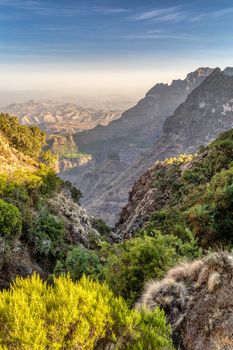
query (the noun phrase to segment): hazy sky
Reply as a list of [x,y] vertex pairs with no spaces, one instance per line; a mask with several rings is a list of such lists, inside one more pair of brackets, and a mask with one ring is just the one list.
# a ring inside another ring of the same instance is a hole
[[190,71],[200,66],[224,67],[233,65],[233,0],[197,0],[193,1],[151,0],[33,0],[0,0],[0,62],[1,90],[48,89],[92,93],[103,91],[137,94],[146,90],[157,82],[168,82],[174,78],[183,77]]

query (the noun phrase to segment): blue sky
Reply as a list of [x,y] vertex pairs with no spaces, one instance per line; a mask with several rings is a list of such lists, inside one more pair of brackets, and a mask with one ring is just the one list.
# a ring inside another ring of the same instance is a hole
[[[12,74],[19,77],[25,75],[26,83],[30,88],[30,76],[32,89],[36,87],[39,78],[38,87],[43,87],[43,74],[47,76],[44,83],[52,87],[51,81],[60,72],[64,78],[79,72],[81,81],[85,80],[85,71],[88,77],[91,73],[101,76],[104,72],[109,74],[105,82],[106,87],[111,78],[111,73],[122,77],[118,83],[124,85],[124,79],[130,79],[129,74],[133,76],[138,75],[138,79],[131,84],[142,83],[143,88],[153,82],[149,78],[153,73],[153,80],[160,79],[167,81],[173,77],[184,74],[201,65],[218,66],[233,65],[233,1],[225,0],[165,1],[139,0],[92,0],[0,0],[0,75],[12,85]],[[142,81],[144,75],[146,81]],[[126,82],[126,86],[131,85]]]

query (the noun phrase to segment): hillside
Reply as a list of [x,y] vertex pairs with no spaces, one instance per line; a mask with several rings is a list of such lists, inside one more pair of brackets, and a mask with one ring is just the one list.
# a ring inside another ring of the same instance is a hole
[[231,232],[233,227],[232,204],[231,192],[232,188],[232,173],[233,169],[232,165],[233,157],[233,129],[222,134],[212,143],[205,148],[203,147],[197,155],[181,156],[168,159],[164,161],[158,161],[135,183],[130,193],[128,204],[123,209],[117,230],[122,239],[128,238],[134,235],[142,227],[147,228],[156,227],[163,233],[173,233],[179,236],[189,231],[196,237],[201,245],[204,246],[213,244],[220,247],[224,245],[233,244]]
[[[1,113],[0,118],[0,227],[1,236],[0,241],[1,248],[0,271],[0,288],[7,286],[18,274],[25,276],[35,271],[44,277],[53,272],[54,267],[61,256],[65,257],[72,249],[74,244],[86,248],[95,247],[101,239],[100,233],[96,229],[97,222],[87,214],[86,210],[79,206],[79,201],[81,193],[70,184],[59,179],[50,167],[48,161],[52,159],[48,152],[43,153],[43,148],[45,141],[45,136],[39,129],[20,125],[17,118],[13,118]],[[33,141],[33,148],[29,147]]]
[[[0,344],[3,348],[20,350],[25,346],[36,350],[39,346],[43,349],[52,349],[54,345],[68,349],[78,348],[94,350],[138,350],[142,349],[171,350],[199,350],[203,343],[208,350],[230,350],[232,345],[231,332],[232,299],[229,293],[232,276],[232,256],[227,251],[233,246],[232,232],[233,222],[232,210],[233,130],[226,132],[197,155],[183,156],[155,164],[133,188],[129,204],[123,212],[118,231],[114,233],[100,220],[89,216],[79,204],[80,191],[57,177],[51,167],[53,155],[43,151],[45,136],[39,129],[20,125],[17,119],[2,114],[0,119],[2,143],[18,165],[17,169],[9,171],[12,159],[4,155],[7,166],[0,173],[0,289],[11,287],[0,292]],[[120,161],[115,153],[109,159],[109,164]],[[224,248],[226,252],[208,255],[210,250],[218,250]],[[29,147],[32,141],[38,147]],[[196,259],[193,263],[183,264]],[[207,310],[203,316],[203,307]]]
[[[187,75],[186,79],[182,80],[174,80],[171,85],[165,84],[158,84],[154,86],[138,104],[122,114],[121,118],[105,127],[99,127],[80,134],[76,134],[76,142],[81,152],[87,152],[93,156],[95,161],[84,167],[75,168],[70,172],[66,172],[61,176],[69,180],[82,190],[83,195],[82,204],[94,215],[101,216],[109,225],[114,226],[119,217],[119,213],[121,209],[127,201],[128,197],[128,192],[134,182],[153,162],[148,162],[141,171],[138,161],[142,156],[142,159],[146,158],[148,153],[142,153],[148,151],[161,136],[163,124],[167,117],[173,113],[180,103],[184,102],[188,94],[194,89],[201,84],[212,71],[210,68],[200,68],[195,71]],[[117,154],[120,161],[115,163],[110,168],[115,171],[109,176],[109,154]]]
[[[186,153],[195,153],[201,145],[205,145],[212,141],[222,132],[231,128],[233,120],[232,102],[233,94],[233,76],[227,74],[219,69],[215,69],[211,75],[198,87],[190,93],[186,101],[177,108],[173,115],[168,118],[164,124],[163,135],[155,143],[151,150],[142,155],[139,159],[121,173],[107,186],[102,188],[101,193],[94,187],[99,202],[96,202],[84,197],[84,205],[90,212],[100,214],[105,218],[105,213],[109,203],[114,214],[108,223],[112,224],[117,221],[119,217],[117,211],[120,206],[124,206],[127,202],[128,198],[128,193],[134,183],[147,169],[153,165],[155,161],[164,159]],[[80,179],[76,182],[82,184]]]
[[[112,240],[111,230],[100,220],[89,216],[79,204],[81,193],[69,183],[58,178],[48,162],[52,160],[52,154],[43,151],[45,136],[39,129],[20,125],[17,119],[1,113],[0,117],[1,141],[1,156],[5,160],[0,172],[0,297],[0,347],[15,350],[28,349],[54,349],[54,345],[60,348],[72,349],[76,348],[85,349],[106,350],[111,348],[124,350],[146,348],[152,346],[159,350],[173,350],[170,328],[167,326],[164,312],[158,309],[153,312],[132,310],[122,298],[117,297],[106,284],[101,283],[104,279],[104,261],[99,250],[109,245]],[[35,146],[33,150],[30,146],[32,140]],[[3,151],[8,151],[9,158]],[[154,333],[150,333],[153,325]]]
[[9,173],[13,171],[13,172],[20,169],[23,170],[35,171],[38,167],[38,165],[34,160],[13,148],[9,145],[9,140],[5,137],[1,131],[0,132],[0,173]]

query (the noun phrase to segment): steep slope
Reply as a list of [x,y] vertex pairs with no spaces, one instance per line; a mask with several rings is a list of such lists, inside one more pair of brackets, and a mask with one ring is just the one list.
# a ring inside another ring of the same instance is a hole
[[[38,129],[21,126],[16,118],[1,114],[0,123],[0,247],[1,254],[0,261],[0,288],[7,287],[16,275],[25,276],[35,271],[45,278],[52,272],[60,258],[64,259],[75,246],[90,248],[95,248],[102,238],[96,228],[96,220],[88,215],[86,211],[79,204],[80,192],[69,183],[63,181],[57,177],[51,168],[39,160],[43,158],[43,145],[44,135]],[[29,147],[30,141],[34,142],[34,153]],[[28,156],[27,154],[34,154],[34,159]],[[23,149],[23,152],[18,149]]]
[[165,234],[169,233],[182,236],[189,232],[198,240],[199,244],[205,247],[213,244],[220,247],[233,243],[233,238],[231,234],[233,226],[232,194],[231,190],[232,186],[233,136],[233,129],[222,134],[212,143],[195,156],[181,156],[177,158],[173,158],[158,162],[145,173],[135,184],[130,193],[129,202],[123,209],[117,229],[118,236],[124,239],[133,236],[142,227],[149,231],[153,228],[158,229]]
[[172,114],[177,107],[183,102],[191,91],[202,83],[208,75],[212,72],[212,68],[200,68],[195,71],[187,75],[186,79],[182,80],[174,80],[171,85],[165,84],[158,84],[148,91],[145,97],[135,106],[123,113],[121,118],[112,122],[106,127],[98,126],[92,130],[82,133],[77,134],[76,141],[79,148],[82,152],[90,153],[98,159],[96,160],[102,160],[106,158],[109,152],[117,152],[122,160],[130,162],[142,152],[151,147],[157,139],[161,136],[163,123],[168,116]]
[[[114,180],[110,185],[109,189],[100,195],[98,199],[98,212],[103,212],[103,218],[106,204],[109,200],[114,208],[114,198],[117,194],[117,201],[116,208],[119,208],[119,197],[120,195],[122,207],[127,200],[127,194],[134,183],[155,161],[178,155],[184,153],[191,153],[196,152],[201,145],[205,145],[212,141],[222,132],[231,128],[233,121],[233,76],[227,74],[219,69],[215,69],[211,75],[198,87],[189,95],[185,102],[178,107],[173,115],[166,120],[161,138],[156,142],[150,151],[145,153],[141,158],[129,167]],[[85,204],[91,212],[97,210],[94,202],[93,204],[87,200]],[[114,214],[111,223],[117,220],[117,213]]]
[[[154,86],[138,104],[124,113],[121,118],[111,123],[106,127],[99,127],[76,135],[76,142],[80,151],[89,153],[96,159],[87,166],[74,169],[70,172],[62,174],[63,177],[68,179],[81,189],[84,196],[82,202],[85,207],[92,213],[100,216],[111,225],[114,225],[117,220],[119,211],[127,201],[128,192],[133,183],[142,173],[134,164],[143,153],[148,150],[161,135],[164,121],[185,99],[192,90],[201,84],[212,71],[210,68],[199,68],[195,72],[188,74],[185,80],[174,80],[171,85],[163,84],[158,84]],[[115,166],[115,170],[111,167],[112,176],[109,178],[109,166],[108,157],[109,153],[117,154],[120,161],[120,166]],[[99,170],[101,167],[101,177],[98,177]],[[132,164],[132,168],[128,167]]]
[[82,165],[86,164],[92,160],[91,155],[80,153],[74,141],[72,134],[52,134],[47,136],[47,144],[46,149],[50,150],[57,158],[57,164],[56,169],[57,173],[63,173],[71,169],[76,168]]
[[21,169],[22,170],[28,170],[33,172],[34,171],[38,168],[38,163],[29,157],[25,155],[9,145],[9,141],[0,130],[0,173],[7,173]]

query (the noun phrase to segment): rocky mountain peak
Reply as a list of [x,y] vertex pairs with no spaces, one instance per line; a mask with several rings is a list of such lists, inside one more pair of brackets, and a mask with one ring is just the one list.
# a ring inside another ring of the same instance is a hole
[[213,68],[205,67],[201,67],[199,68],[193,72],[189,73],[186,78],[185,81],[187,84],[187,86],[188,90],[194,87],[196,87],[204,80],[213,72]]
[[226,67],[224,70],[224,72],[226,75],[233,76],[233,67]]

